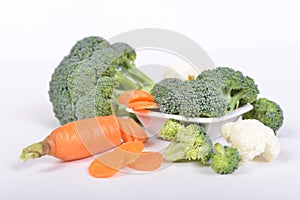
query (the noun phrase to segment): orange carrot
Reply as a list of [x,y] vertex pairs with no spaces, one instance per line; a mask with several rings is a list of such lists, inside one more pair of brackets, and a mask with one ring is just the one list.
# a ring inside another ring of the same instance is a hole
[[36,143],[29,146],[23,150],[20,158],[23,160],[40,157],[46,155],[50,155],[65,161],[75,160],[85,158],[98,153],[103,152],[111,148],[121,144],[122,141],[120,129],[115,116],[111,115],[109,116],[101,117],[97,117],[88,119],[80,120],[66,124],[54,130],[41,142]]
[[124,167],[131,163],[135,161],[136,158],[138,158],[144,148],[144,144],[142,142],[138,141],[132,141],[134,142],[130,142],[124,143],[118,147],[117,147],[115,151],[118,152],[122,152],[124,157],[123,164],[122,162],[122,167]]
[[145,91],[141,90],[129,90],[121,94],[118,98],[119,102],[127,106],[130,103],[142,101],[145,101],[154,102],[154,99],[152,95]]
[[114,151],[110,152],[107,152],[100,156],[91,163],[88,170],[91,176],[98,178],[106,178],[110,177],[114,175],[118,172],[122,165],[124,158],[124,157],[123,153]]
[[142,151],[145,145],[141,142],[137,141],[135,142],[131,142],[125,143],[116,148],[114,151],[105,153],[100,156],[91,163],[89,167],[89,172],[91,176],[99,178],[106,178],[110,177],[114,175],[118,172],[120,168],[124,167],[131,163],[139,156]]
[[156,152],[142,152],[134,161],[127,166],[129,167],[136,170],[143,171],[153,171],[157,169],[161,166],[163,157],[162,156],[160,153]]
[[118,117],[118,120],[122,137],[123,141],[126,142],[133,141],[137,141],[146,142],[148,139],[148,137],[144,130],[131,118],[129,118],[127,119]]
[[155,109],[160,107],[156,104],[158,103],[146,101],[140,101],[138,102],[133,102],[128,104],[128,108],[130,108],[136,111],[150,109]]

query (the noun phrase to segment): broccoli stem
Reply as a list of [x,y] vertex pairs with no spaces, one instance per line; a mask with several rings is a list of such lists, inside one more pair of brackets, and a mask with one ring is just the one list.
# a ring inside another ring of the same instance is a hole
[[129,60],[126,60],[125,62],[125,66],[123,66],[123,70],[125,67],[125,70],[128,74],[129,78],[130,77],[141,84],[143,89],[149,92],[155,84],[151,78],[150,78],[135,66],[135,64]]
[[235,95],[231,97],[230,108],[229,112],[230,111],[234,111],[233,110],[239,107],[239,102],[242,97],[243,97],[244,93],[245,92],[241,91],[235,94]]
[[125,76],[124,75],[123,73],[118,70],[117,69],[116,78],[118,80],[120,89],[127,90],[136,89],[140,87],[141,86],[137,83],[134,83],[132,80]]

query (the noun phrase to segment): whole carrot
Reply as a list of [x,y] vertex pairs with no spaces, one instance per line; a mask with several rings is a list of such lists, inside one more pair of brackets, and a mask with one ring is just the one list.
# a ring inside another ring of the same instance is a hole
[[102,117],[97,117],[88,119],[80,120],[66,124],[54,130],[42,141],[31,145],[24,149],[23,150],[20,158],[25,161],[29,159],[37,158],[46,155],[50,155],[60,159],[64,161],[68,161],[80,159],[85,158],[98,153],[103,152],[113,147],[120,145],[122,142],[121,134],[116,117],[117,116],[112,115],[108,116]]

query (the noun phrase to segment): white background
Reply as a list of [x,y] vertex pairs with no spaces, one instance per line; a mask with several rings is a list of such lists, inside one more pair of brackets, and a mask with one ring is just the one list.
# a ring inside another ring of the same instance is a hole
[[[0,172],[0,199],[118,199],[183,199],[299,199],[299,173],[300,161],[298,105],[300,54],[300,4],[297,0],[271,1],[240,1],[236,0],[222,1],[135,1],[131,0],[121,1],[112,0],[106,1],[68,1],[0,0],[0,91],[1,96],[0,113],[1,134],[0,145],[0,157],[1,161]],[[109,179],[94,179],[88,175],[87,168],[92,159],[67,163],[63,163],[49,157],[23,163],[18,158],[22,147],[42,139],[59,124],[53,115],[51,105],[48,99],[48,84],[54,69],[76,41],[90,35],[95,35],[109,38],[126,31],[148,27],[169,29],[185,35],[203,47],[216,65],[225,65],[239,69],[256,80],[260,88],[261,95],[277,101],[285,111],[285,123],[278,133],[282,146],[282,151],[277,160],[271,163],[251,162],[244,164],[233,175],[221,176],[216,174],[209,168],[201,167],[194,163],[184,163],[176,164],[155,173],[141,175],[125,174]]]

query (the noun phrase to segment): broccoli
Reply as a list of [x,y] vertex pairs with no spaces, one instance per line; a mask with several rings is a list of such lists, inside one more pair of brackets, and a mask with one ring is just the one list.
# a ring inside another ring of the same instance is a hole
[[78,41],[71,49],[69,55],[65,56],[53,73],[50,83],[49,96],[53,106],[53,110],[60,123],[64,124],[75,120],[97,116],[95,115],[103,116],[111,114],[118,109],[118,105],[112,105],[113,95],[115,90],[143,89],[149,91],[154,84],[154,82],[137,68],[134,63],[136,56],[135,50],[125,43],[115,43],[111,45],[107,41],[100,37],[91,36]]
[[189,82],[186,88],[183,92],[182,96],[183,100],[181,101],[180,114],[186,117],[220,117],[226,114],[227,104],[226,99],[225,99],[221,89],[218,87],[216,87],[214,83],[202,80],[194,80]]
[[201,80],[183,81],[177,78],[168,78],[156,83],[151,91],[155,101],[158,103],[161,112],[172,114],[178,114],[187,117],[219,117],[225,114],[227,104],[225,99],[220,88],[215,86],[212,82],[208,82]]
[[211,166],[214,171],[220,174],[228,174],[232,173],[237,169],[239,165],[240,159],[239,155],[238,150],[232,147],[225,146],[223,147],[220,143],[216,143],[214,146],[213,152],[211,158]]
[[252,103],[253,107],[253,109],[243,115],[243,119],[255,119],[261,122],[265,125],[271,128],[274,132],[276,135],[276,131],[282,126],[284,118],[282,109],[277,103],[266,98],[260,98],[256,100],[256,101]]
[[168,119],[162,127],[160,131],[160,133],[161,137],[165,140],[173,140],[175,137],[177,133],[181,127],[181,125],[179,121],[174,119]]
[[171,142],[166,148],[164,152],[165,159],[169,161],[192,160],[199,160],[202,164],[207,165],[211,157],[212,151],[212,142],[207,134],[205,129],[201,126],[196,124],[192,124],[181,127],[175,137]]
[[196,80],[204,80],[205,82],[209,82],[215,85],[215,87],[219,87],[223,89],[223,94],[228,104],[227,113],[245,104],[254,102],[257,98],[259,91],[253,79],[247,76],[244,76],[242,72],[233,69],[228,67],[216,67],[218,68],[203,71],[197,76]]
[[153,95],[155,101],[159,106],[160,107],[160,111],[169,114],[178,114],[180,113],[180,109],[182,98],[183,100],[182,93],[182,88],[184,91],[186,84],[187,83],[178,78],[166,78],[168,79],[164,79],[159,82],[155,84],[150,93]]

